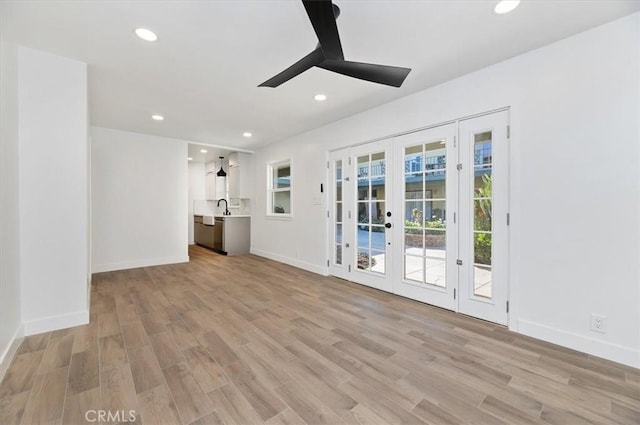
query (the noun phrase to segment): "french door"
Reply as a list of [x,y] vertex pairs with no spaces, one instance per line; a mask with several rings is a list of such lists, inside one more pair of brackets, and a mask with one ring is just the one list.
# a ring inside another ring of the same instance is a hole
[[459,268],[459,311],[471,316],[506,325],[508,317],[508,161],[509,154],[508,143],[508,111],[501,112],[460,121],[459,126],[459,160],[462,165],[459,174],[459,237],[458,258],[462,264]]
[[508,111],[502,111],[412,133],[390,139],[333,152],[330,157],[331,247],[330,274],[410,298],[501,324],[507,324],[508,267],[508,133]]
[[456,167],[457,150],[455,144],[456,124],[449,124],[405,135],[391,140],[395,147],[395,155],[400,168],[397,175],[401,176],[394,205],[400,206],[401,217],[397,220],[398,238],[396,254],[395,258],[401,269],[394,289],[397,294],[455,311],[455,290],[457,286],[457,269],[456,262],[457,230],[455,213],[457,198],[457,187],[458,181]]
[[331,233],[332,259],[330,263],[330,274],[393,293],[393,262],[390,255],[392,251],[392,229],[390,207],[392,200],[392,186],[391,182],[392,170],[391,149],[387,143],[378,142],[331,153],[329,169],[332,177],[331,192],[332,211],[330,213],[333,228]]

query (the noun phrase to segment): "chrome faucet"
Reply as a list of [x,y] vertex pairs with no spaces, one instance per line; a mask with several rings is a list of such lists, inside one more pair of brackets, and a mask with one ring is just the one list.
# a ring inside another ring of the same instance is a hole
[[220,206],[220,202],[223,201],[225,202],[225,210],[223,213],[223,215],[231,215],[230,211],[228,209],[228,203],[226,199],[223,198],[218,200],[217,204],[218,208]]

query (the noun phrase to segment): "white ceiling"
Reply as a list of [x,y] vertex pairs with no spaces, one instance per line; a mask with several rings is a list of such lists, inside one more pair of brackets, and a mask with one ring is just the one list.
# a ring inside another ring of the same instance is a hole
[[[195,144],[190,143],[188,146],[188,157],[192,158],[193,162],[207,163],[213,161],[218,161],[220,156],[223,156],[225,163],[228,161],[229,154],[236,150],[220,147],[207,145]],[[205,150],[208,151],[204,153],[200,150]]]
[[[546,1],[524,0],[513,13],[498,16],[492,11],[496,1],[372,1],[334,0],[341,8],[338,26],[346,59],[414,68],[400,89],[354,79],[314,68],[275,89],[256,87],[311,51],[318,42],[300,1],[221,1],[15,1],[3,0],[0,7],[2,39],[89,63],[90,116],[94,125],[226,146],[253,149],[309,130],[470,72],[639,10],[640,1]],[[132,30],[138,27],[146,27],[158,33],[159,42],[147,43],[135,37]],[[325,102],[315,102],[312,96],[322,92],[329,97]],[[157,122],[149,119],[152,114],[165,115],[165,121]],[[250,140],[241,136],[245,130],[255,134]]]

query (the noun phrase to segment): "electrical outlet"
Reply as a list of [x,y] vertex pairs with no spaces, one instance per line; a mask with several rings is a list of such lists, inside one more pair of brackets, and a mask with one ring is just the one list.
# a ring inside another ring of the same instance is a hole
[[591,316],[591,325],[590,327],[592,331],[603,333],[606,333],[606,321],[607,317],[599,314],[592,313]]

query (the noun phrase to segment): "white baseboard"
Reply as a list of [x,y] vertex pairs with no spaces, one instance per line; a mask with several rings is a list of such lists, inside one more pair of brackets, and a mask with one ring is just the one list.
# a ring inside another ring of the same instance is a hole
[[16,331],[9,344],[0,356],[0,381],[1,383],[23,339],[24,335],[23,327],[21,324]]
[[518,319],[518,328],[517,332],[529,336],[583,352],[592,355],[633,367],[640,368],[640,352],[636,349],[600,340],[579,334],[558,329],[526,320]]
[[124,262],[101,264],[94,265],[92,268],[92,273],[104,272],[137,268],[182,263],[189,262],[189,256],[181,256],[179,257],[171,257],[143,260],[130,261]]
[[305,270],[318,274],[326,276],[328,275],[328,270],[326,267],[318,266],[314,264],[302,261],[296,259],[257,249],[251,248],[250,253],[259,256],[283,263]]
[[89,323],[89,313],[88,309],[83,311],[76,312],[55,316],[51,316],[29,321],[23,323],[24,335],[27,336],[41,333],[51,331],[82,325]]

